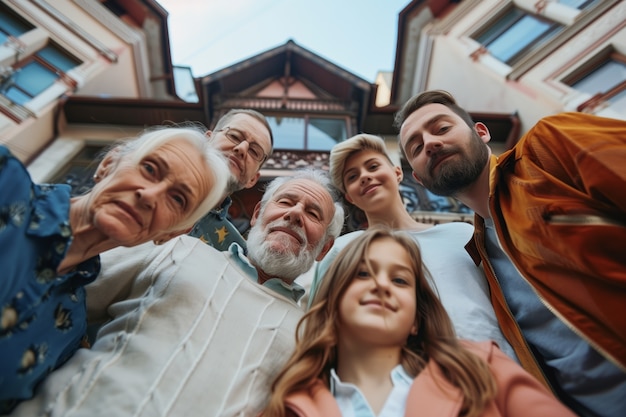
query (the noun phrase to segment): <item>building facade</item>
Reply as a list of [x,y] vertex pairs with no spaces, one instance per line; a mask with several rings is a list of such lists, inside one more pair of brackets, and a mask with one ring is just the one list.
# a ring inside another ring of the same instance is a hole
[[[265,182],[303,166],[328,169],[328,151],[336,143],[361,131],[383,136],[395,161],[406,171],[400,188],[407,207],[418,219],[433,222],[456,220],[471,221],[472,213],[457,201],[432,195],[413,181],[408,165],[401,158],[392,122],[394,113],[413,94],[428,89],[448,89],[476,120],[485,122],[493,134],[491,145],[496,154],[509,148],[541,117],[563,111],[580,111],[626,119],[626,2],[617,0],[412,0],[399,14],[394,73],[381,73],[372,83],[290,41],[211,74],[192,80],[189,68],[175,67],[171,61],[166,11],[154,0],[1,0],[0,5],[0,143],[7,145],[27,166],[36,182],[69,182],[77,194],[89,189],[94,157],[119,138],[134,136],[147,126],[195,121],[210,129],[221,115],[232,108],[254,108],[267,116],[275,135],[275,151],[263,167],[260,186],[236,193],[230,214],[244,234]],[[346,230],[364,227],[363,216],[352,206]]]

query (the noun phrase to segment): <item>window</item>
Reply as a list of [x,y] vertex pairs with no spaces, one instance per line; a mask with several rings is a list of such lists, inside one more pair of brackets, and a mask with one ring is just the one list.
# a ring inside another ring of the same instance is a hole
[[71,188],[71,196],[77,196],[82,195],[91,190],[94,184],[93,180],[93,176],[96,170],[100,160],[105,150],[103,146],[91,145],[87,145],[64,167],[61,170],[55,177],[50,180],[50,183],[59,184],[68,184]]
[[33,55],[27,57],[19,62],[13,67],[12,72],[5,77],[0,84],[0,94],[4,95],[14,103],[23,105],[52,85],[58,79],[68,71],[81,63],[80,61],[68,54],[55,44],[51,42]]
[[328,151],[336,144],[346,139],[347,135],[346,119],[342,118],[333,118],[312,116],[294,117],[266,116],[273,132],[275,149],[305,150]]
[[513,8],[502,15],[485,30],[472,37],[484,46],[489,51],[492,56],[509,65],[513,65],[530,50],[554,36],[563,26],[551,21],[528,13],[518,8]]
[[559,0],[558,3],[574,8],[580,10],[582,10],[593,4],[597,2],[599,0]]
[[11,9],[0,3],[0,44],[4,44],[10,36],[18,37],[34,28],[34,26],[29,23],[18,15],[14,13]]
[[573,74],[565,79],[564,82],[576,90],[591,95],[596,101],[601,100],[611,103],[611,107],[622,113],[626,113],[626,56],[613,51],[609,51],[602,54],[584,65],[577,71]]
[[15,45],[15,61],[8,66],[1,68],[0,75],[0,93],[13,103],[22,106],[51,86],[56,80],[62,77],[71,69],[81,64],[79,60],[69,54],[51,40],[44,48],[29,56],[19,55],[24,52],[19,45],[20,40],[11,40],[11,38],[18,38],[25,33],[31,31],[35,27],[4,4],[0,3],[0,44],[10,43]]

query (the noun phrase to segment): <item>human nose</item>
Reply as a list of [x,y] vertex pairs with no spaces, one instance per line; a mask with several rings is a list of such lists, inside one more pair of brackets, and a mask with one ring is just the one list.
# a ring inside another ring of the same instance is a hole
[[374,286],[374,291],[381,294],[389,294],[391,280],[389,278],[386,273],[378,273],[373,276]]
[[367,172],[363,172],[359,173],[360,178],[360,182],[362,185],[368,183],[370,180],[371,182],[371,175]]
[[283,217],[286,221],[299,226],[302,226],[303,222],[303,207],[299,204],[295,204],[288,209],[285,213]]
[[161,196],[164,192],[164,184],[159,183],[157,184],[151,184],[145,187],[141,188],[136,191],[136,195],[141,205],[146,208],[151,209],[155,207],[156,203]]
[[423,144],[426,155],[429,156],[433,153],[435,153],[439,151],[443,145],[441,141],[437,136],[425,135],[423,138],[424,143]]
[[233,150],[237,153],[243,158],[248,154],[249,144],[246,140],[243,140],[240,142],[235,146],[234,146]]

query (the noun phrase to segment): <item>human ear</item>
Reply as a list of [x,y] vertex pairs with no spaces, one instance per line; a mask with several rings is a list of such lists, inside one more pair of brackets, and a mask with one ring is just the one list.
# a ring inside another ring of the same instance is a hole
[[245,189],[248,189],[255,185],[260,177],[260,172],[257,172],[254,177],[249,180],[244,186]]
[[119,161],[120,157],[120,151],[118,148],[114,148],[107,153],[98,166],[95,173],[94,177],[94,181],[97,182],[106,177],[112,172]]
[[398,166],[394,166],[394,169],[396,176],[398,184],[400,184],[403,178],[403,173],[401,167]]
[[475,123],[474,128],[476,132],[485,144],[489,142],[491,138],[490,133],[486,125],[480,122],[476,122],[478,123]]
[[250,220],[250,226],[254,226],[259,216],[261,207],[261,202],[258,202],[255,207],[253,214]]
[[330,237],[327,241],[322,248],[322,249],[320,253],[316,258],[315,260],[319,262],[319,260],[320,262],[332,247],[334,243],[334,238]]

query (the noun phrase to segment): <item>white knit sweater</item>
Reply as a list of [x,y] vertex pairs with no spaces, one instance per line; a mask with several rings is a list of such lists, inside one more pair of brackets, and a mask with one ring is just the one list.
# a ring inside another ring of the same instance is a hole
[[40,415],[72,417],[77,416],[253,416],[261,410],[268,398],[271,382],[294,348],[295,327],[303,312],[296,303],[256,283],[256,277],[245,261],[228,252],[219,252],[195,238],[183,236],[161,246],[148,244],[133,248],[119,248],[103,254],[103,274],[88,290],[89,317],[111,317],[111,321],[102,328],[92,348],[81,350],[46,380],[35,398],[20,405],[13,415],[30,417]]

